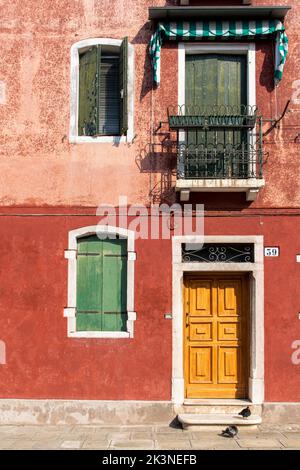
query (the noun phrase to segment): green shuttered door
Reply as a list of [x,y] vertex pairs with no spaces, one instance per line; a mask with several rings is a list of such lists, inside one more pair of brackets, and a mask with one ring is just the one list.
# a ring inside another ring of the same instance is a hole
[[97,236],[91,236],[79,240],[78,245],[77,272],[77,303],[76,326],[76,331],[126,331],[127,310],[127,299],[126,295],[127,287],[127,243],[125,239],[107,240],[99,240]]
[[[247,104],[247,90],[246,57],[242,55],[202,54],[186,55],[186,62],[185,102],[187,106],[194,106],[198,108],[200,115],[205,110],[208,115],[220,115],[224,114],[225,107],[230,107],[229,115],[240,114],[240,107]],[[233,174],[238,177],[246,172],[244,163],[236,162],[235,151],[230,154],[230,148],[243,152],[247,147],[247,132],[237,129],[230,130],[223,128],[213,130],[208,128],[201,130],[189,130],[186,134],[186,141],[191,150],[195,146],[208,152],[207,162],[202,164],[194,160],[187,170],[191,174],[186,176],[190,177],[194,175],[208,177],[225,177]],[[224,160],[224,148],[230,157]]]
[[[186,56],[186,82],[185,97],[186,105],[195,105],[201,108],[216,106],[239,106],[247,104],[246,57],[242,55],[202,54]],[[190,131],[188,137],[188,143],[191,144],[239,144],[242,139],[242,135],[241,131]]]

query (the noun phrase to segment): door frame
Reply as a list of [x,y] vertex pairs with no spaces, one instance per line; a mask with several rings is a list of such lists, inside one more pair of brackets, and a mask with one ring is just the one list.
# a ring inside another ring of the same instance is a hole
[[[248,399],[255,404],[262,404],[264,400],[264,249],[264,236],[187,236],[173,236],[172,241],[172,312],[173,316],[172,327],[172,403],[177,404],[183,404],[185,399],[184,388],[184,336],[183,325],[184,303],[184,274],[199,274],[223,272],[240,273],[249,273],[250,293],[250,362],[248,384]],[[183,243],[249,243],[254,244],[254,263],[226,263],[214,262],[210,263],[200,262],[182,262],[182,247]]]

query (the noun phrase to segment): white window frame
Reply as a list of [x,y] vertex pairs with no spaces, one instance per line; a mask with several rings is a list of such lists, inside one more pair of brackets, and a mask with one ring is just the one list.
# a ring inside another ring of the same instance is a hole
[[[211,44],[193,43],[181,43],[178,44],[178,106],[185,105],[185,58],[187,54],[207,54],[211,53],[226,54],[245,54],[247,58],[247,105],[252,106],[256,106],[256,50],[255,43],[225,43],[215,42]],[[249,131],[249,143],[254,146],[255,142],[255,129],[254,132]],[[180,130],[179,137],[180,142],[184,142],[184,132]]]
[[132,44],[128,44],[128,79],[127,83],[128,105],[128,129],[126,135],[122,136],[98,136],[94,137],[90,136],[78,136],[78,120],[79,98],[79,51],[84,48],[98,45],[120,47],[122,43],[122,40],[106,38],[94,38],[92,39],[86,39],[73,44],[71,48],[71,74],[70,105],[70,124],[69,139],[70,143],[112,143],[116,144],[123,143],[131,143],[134,137],[134,48]]
[[[78,228],[69,232],[68,241],[68,249],[64,251],[65,257],[68,261],[68,289],[67,306],[64,310],[64,317],[67,318],[67,331],[68,337],[75,338],[134,338],[134,323],[136,319],[136,313],[134,310],[134,265],[136,258],[136,254],[134,250],[135,240],[135,235],[134,231],[119,227],[95,225]],[[77,282],[77,259],[78,239],[91,235],[104,234],[118,235],[123,238],[127,238],[127,331],[76,331],[76,304]]]

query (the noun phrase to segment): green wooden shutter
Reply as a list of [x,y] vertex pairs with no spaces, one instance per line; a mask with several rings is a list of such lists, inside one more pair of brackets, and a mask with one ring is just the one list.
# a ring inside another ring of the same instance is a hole
[[119,85],[121,102],[120,115],[120,127],[122,135],[126,134],[128,129],[128,39],[127,37],[123,39],[120,50],[120,62]]
[[110,240],[99,240],[97,236],[90,236],[78,240],[77,273],[77,298],[76,331],[126,331],[127,309],[127,241],[122,239]]
[[119,56],[115,56],[106,54],[104,54],[102,50],[99,74],[99,135],[120,135],[120,102],[121,104],[119,88]]
[[103,242],[103,322],[102,327],[103,331],[122,331],[126,330],[126,322],[127,318],[126,314],[127,306],[127,245],[126,240],[119,239],[115,240],[107,240]]
[[123,41],[120,50],[120,55],[106,52],[104,48],[100,45],[94,46],[79,55],[79,102],[78,125],[78,134],[90,136],[101,135],[120,135],[122,127],[122,133],[126,133],[127,129],[127,42]]
[[[186,105],[195,105],[202,109],[212,106],[238,106],[247,104],[246,56],[240,55],[203,54],[186,55],[186,68],[185,101]],[[219,149],[223,149],[225,145],[246,146],[247,140],[247,132],[244,131],[223,129],[224,130],[200,130],[187,132],[186,140],[189,146],[197,145],[205,149],[214,149],[214,155],[216,156],[210,165],[206,164],[205,168],[201,168],[196,162],[191,168],[191,174],[202,172],[204,177],[217,176],[226,177],[228,168],[223,165],[220,154]]]
[[78,134],[81,135],[94,136],[97,132],[97,112],[98,108],[97,87],[97,67],[98,59],[97,46],[94,46],[89,49],[79,54],[79,102],[78,125]]
[[102,243],[96,235],[78,240],[77,267],[77,300],[76,327],[77,331],[97,331],[102,329],[102,296],[103,282]]

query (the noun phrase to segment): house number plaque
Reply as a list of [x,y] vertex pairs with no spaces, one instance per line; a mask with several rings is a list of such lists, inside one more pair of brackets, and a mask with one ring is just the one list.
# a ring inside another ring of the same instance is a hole
[[265,257],[278,257],[279,255],[279,247],[265,247],[264,251]]

